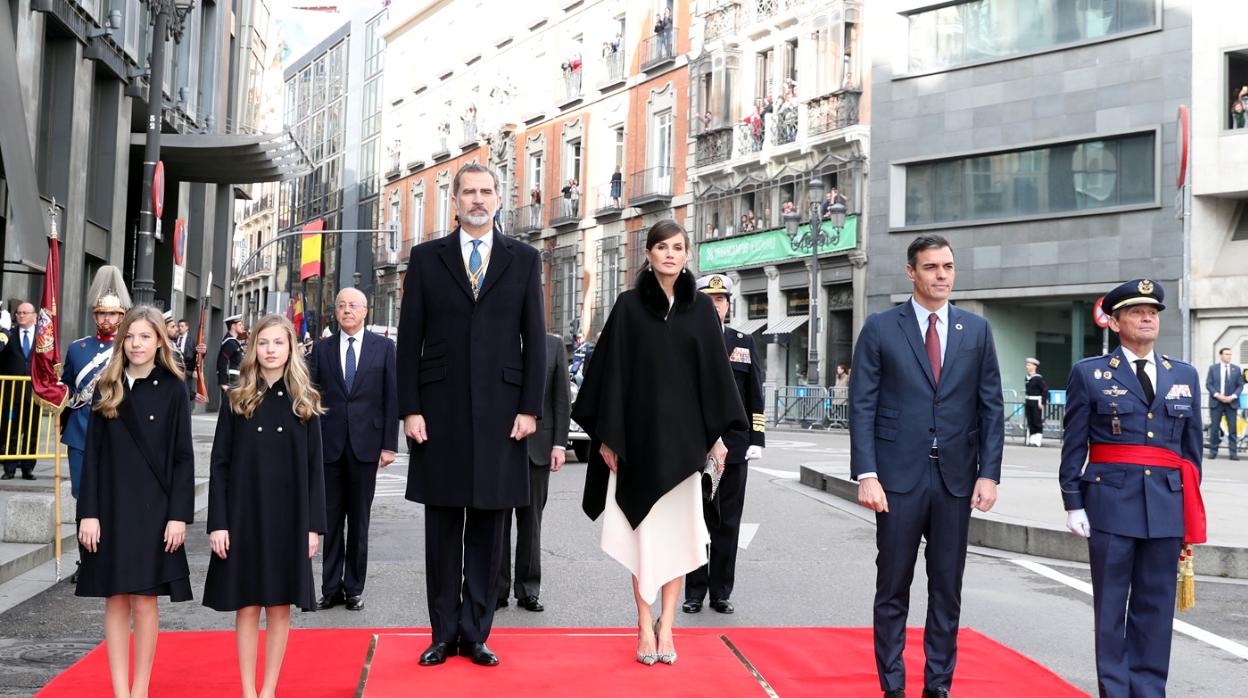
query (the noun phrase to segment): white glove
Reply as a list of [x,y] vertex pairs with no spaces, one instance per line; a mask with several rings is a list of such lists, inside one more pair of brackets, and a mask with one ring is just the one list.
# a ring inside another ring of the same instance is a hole
[[748,461],[761,459],[763,454],[763,447],[755,445],[752,445],[747,448],[746,459]]
[[1085,510],[1082,509],[1068,511],[1067,524],[1068,529],[1077,535],[1083,538],[1089,538],[1091,534],[1091,526]]
[[12,323],[11,316],[8,310],[0,310],[0,328],[7,331],[7,330],[11,329]]

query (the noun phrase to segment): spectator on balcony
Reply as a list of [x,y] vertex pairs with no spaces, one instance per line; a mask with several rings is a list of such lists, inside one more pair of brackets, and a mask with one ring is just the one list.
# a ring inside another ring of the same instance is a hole
[[708,110],[700,117],[700,121],[701,131],[705,131],[710,130],[713,119],[711,112]]
[[614,172],[611,177],[610,182],[610,195],[616,208],[621,207],[622,191],[622,175],[620,167],[617,165]]
[[570,210],[573,216],[579,216],[579,208],[581,197],[581,191],[579,185],[579,181],[575,178],[569,179],[569,192],[568,197],[570,200]]
[[534,186],[531,190],[530,195],[530,201],[531,205],[538,206],[542,203],[542,194],[540,189],[538,186]]
[[794,203],[790,200],[783,202],[782,209],[782,214],[786,215],[795,212],[795,208]]
[[665,8],[656,21],[654,27],[655,34],[659,37],[661,52],[658,56],[665,58],[673,55],[673,46],[672,37],[673,19],[669,8]]
[[832,187],[825,195],[825,199],[821,208],[821,216],[823,220],[831,220],[832,206],[837,203],[846,204],[845,198],[836,187]]
[[1237,100],[1233,102],[1231,110],[1232,121],[1231,128],[1234,129],[1241,129],[1245,127],[1245,109],[1242,101]]

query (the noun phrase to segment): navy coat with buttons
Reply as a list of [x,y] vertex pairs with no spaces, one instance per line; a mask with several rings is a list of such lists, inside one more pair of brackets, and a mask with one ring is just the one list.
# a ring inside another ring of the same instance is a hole
[[[1184,532],[1181,476],[1179,470],[1120,463],[1088,463],[1089,444],[1144,445],[1166,448],[1201,467],[1202,428],[1199,375],[1192,365],[1173,358],[1155,354],[1157,376],[1154,400],[1149,405],[1133,368],[1120,348],[1108,355],[1084,359],[1073,366],[1068,383],[1062,454],[1059,477],[1066,510],[1085,509],[1093,529],[1136,538],[1181,537]],[[1119,420],[1119,434],[1114,434],[1113,421],[1115,413]]]

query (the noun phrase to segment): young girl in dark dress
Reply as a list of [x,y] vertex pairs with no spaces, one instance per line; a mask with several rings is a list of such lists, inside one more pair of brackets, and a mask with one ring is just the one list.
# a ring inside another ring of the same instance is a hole
[[[259,320],[242,361],[238,386],[230,390],[220,412],[211,457],[208,523],[212,551],[204,594],[204,604],[219,611],[236,611],[236,641],[244,697],[274,697],[290,628],[291,604],[311,612],[317,607],[311,561],[327,525],[319,416],[324,412],[302,357],[291,357],[297,341],[292,323],[280,315],[268,315]],[[255,689],[260,607],[266,615],[265,668],[261,691]]]
[[[81,562],[75,594],[81,597],[106,597],[104,629],[113,695],[119,698],[146,698],[160,629],[156,596],[168,596],[173,602],[192,599],[187,561],[183,545],[186,527],[194,518],[194,464],[188,403],[182,374],[175,361],[160,312],[149,306],[138,306],[128,311],[118,330],[119,345],[101,375],[89,420],[80,491],[77,506]],[[134,685],[128,684],[130,625],[134,634]]]

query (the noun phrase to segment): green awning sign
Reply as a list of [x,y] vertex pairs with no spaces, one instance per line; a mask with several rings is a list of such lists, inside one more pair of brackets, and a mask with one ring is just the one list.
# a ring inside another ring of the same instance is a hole
[[[700,273],[706,273],[760,265],[802,258],[810,255],[812,244],[809,224],[799,226],[796,245],[789,237],[785,229],[780,228],[717,240],[702,241],[698,249]],[[857,215],[848,215],[836,244],[828,244],[827,239],[836,233],[830,221],[824,221],[822,227],[826,240],[819,248],[819,254],[842,252],[855,248],[857,240]]]

